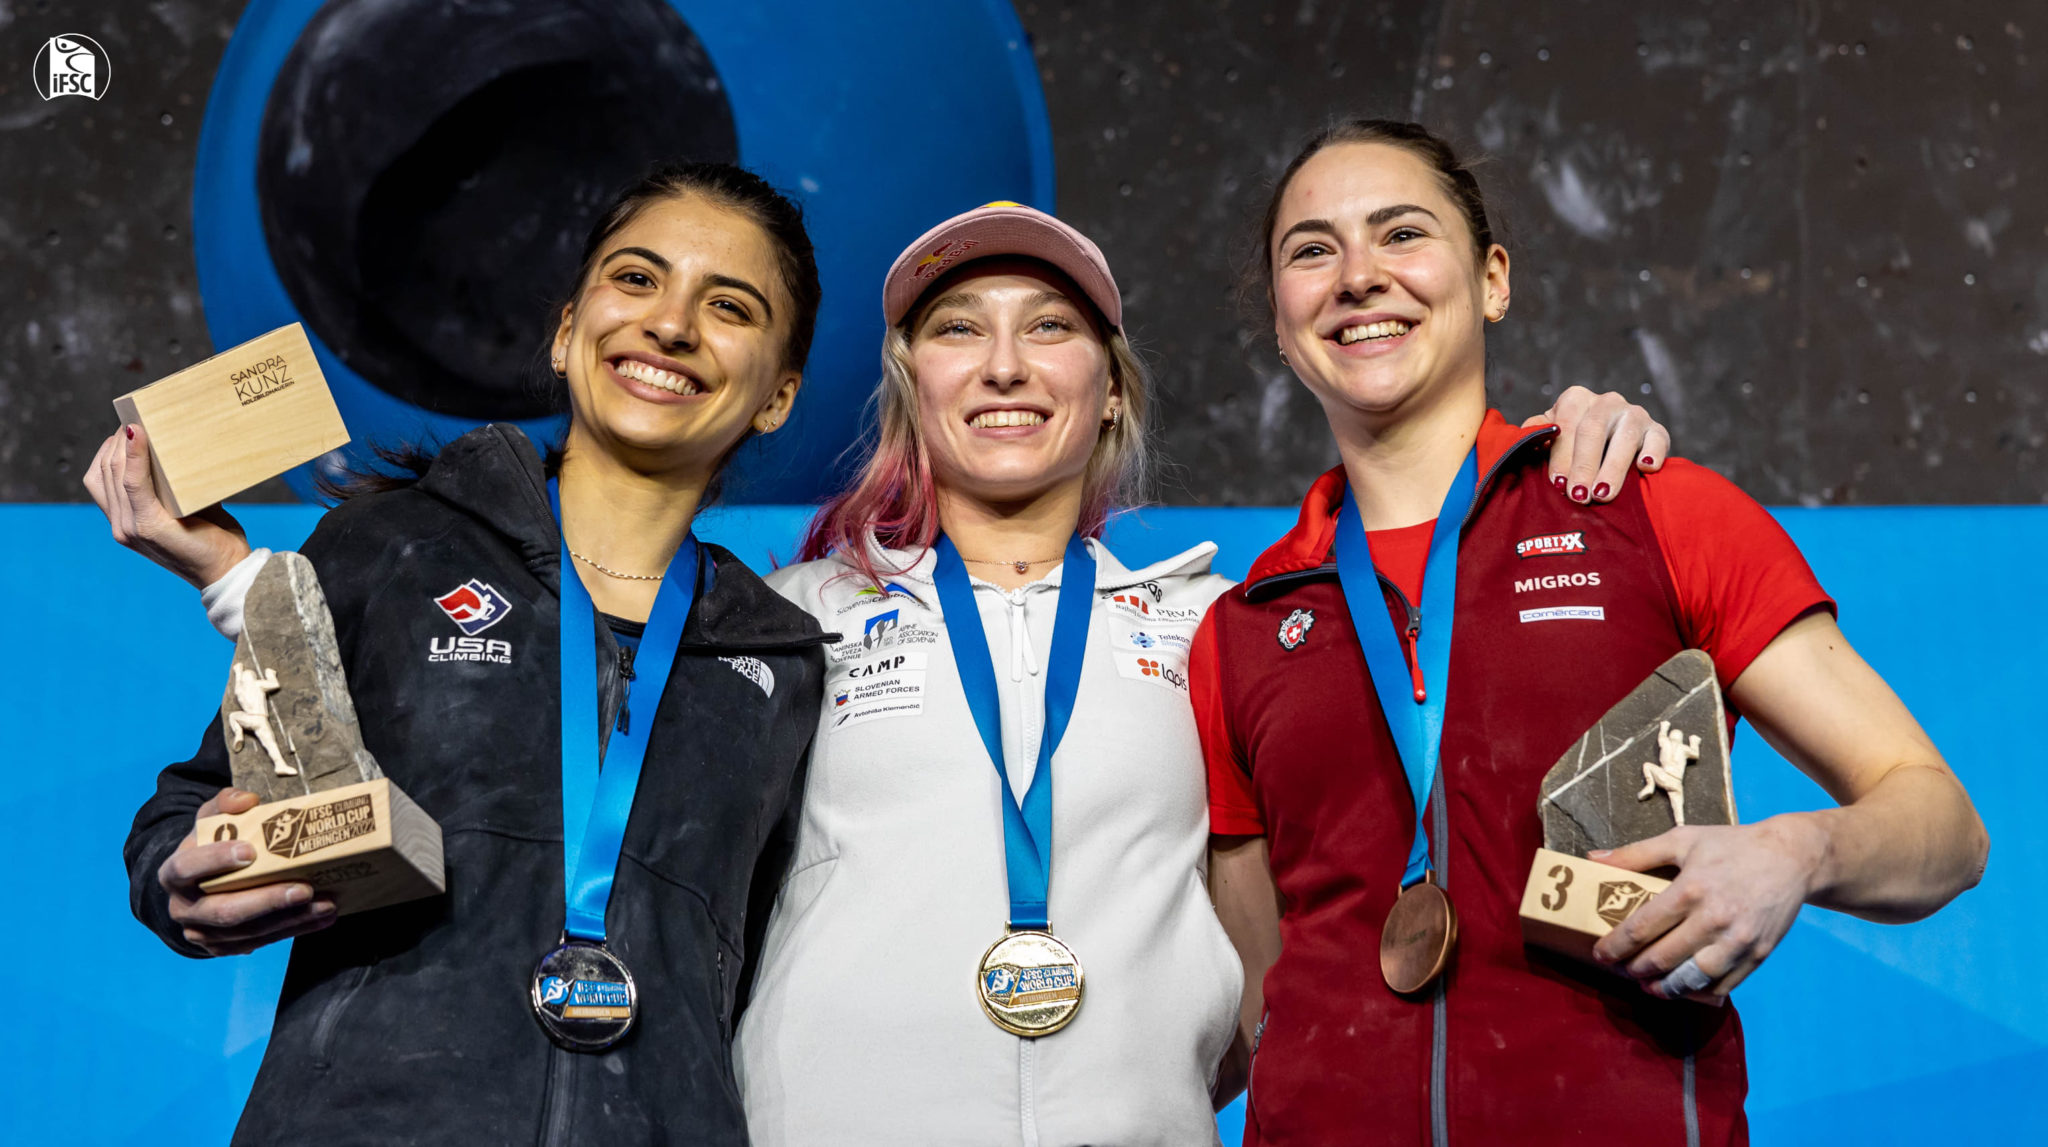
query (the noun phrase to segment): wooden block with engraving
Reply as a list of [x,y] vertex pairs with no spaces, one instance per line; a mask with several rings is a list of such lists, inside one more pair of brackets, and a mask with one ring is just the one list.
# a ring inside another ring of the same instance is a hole
[[114,407],[122,422],[140,424],[148,434],[157,493],[174,514],[185,517],[349,442],[348,435],[302,325],[295,322],[227,350],[114,400]]
[[1669,886],[1670,881],[1547,849],[1538,849],[1519,911],[1524,942],[1582,961],[1590,961],[1593,944],[1626,919],[1652,897]]
[[[1526,941],[1578,959],[1588,959],[1592,943],[1628,913],[1610,919],[1613,910],[1635,890],[1659,891],[1671,882],[1583,859],[1589,851],[1616,848],[1659,835],[1677,825],[1724,825],[1736,823],[1725,711],[1712,659],[1700,650],[1685,650],[1673,656],[1613,707],[1553,765],[1541,782],[1538,803],[1545,838],[1522,899],[1522,921]],[[1545,897],[1562,897],[1564,902],[1552,907]],[[1596,888],[1578,882],[1591,878]]]
[[216,815],[197,821],[197,839],[202,842],[243,839],[256,846],[256,859],[241,870],[206,881],[200,886],[207,893],[229,892],[285,881],[304,881],[335,901],[338,916],[437,894],[445,890],[440,827],[387,778],[379,778],[257,806],[245,813]]

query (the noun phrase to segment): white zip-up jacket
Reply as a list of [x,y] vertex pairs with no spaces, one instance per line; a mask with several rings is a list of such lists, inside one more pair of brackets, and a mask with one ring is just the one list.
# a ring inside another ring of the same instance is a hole
[[[976,579],[975,598],[996,670],[1010,793],[1004,793],[964,697],[931,574],[930,551],[879,592],[835,557],[786,568],[766,580],[845,639],[831,650],[795,857],[777,899],[733,1058],[756,1147],[827,1144],[1185,1145],[1217,1142],[1208,1087],[1236,1024],[1242,970],[1206,892],[1207,788],[1186,682],[1187,652],[1200,617],[1230,582],[1209,572],[1213,543],[1134,571],[1092,540],[1097,586],[1075,711],[1054,756],[1050,928],[1074,949],[1086,976],[1083,1006],[1065,1030],[1033,1041],[1006,1034],[982,1014],[975,986],[980,957],[1007,927],[1002,807],[1029,788],[1040,744],[1046,664],[1062,571],[1011,592]],[[904,566],[910,554],[883,550],[883,569]]]

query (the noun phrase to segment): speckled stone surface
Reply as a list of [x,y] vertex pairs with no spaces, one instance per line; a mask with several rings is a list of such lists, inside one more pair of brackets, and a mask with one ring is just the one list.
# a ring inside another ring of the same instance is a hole
[[1675,655],[1609,711],[1544,775],[1538,805],[1548,849],[1584,857],[1589,850],[1614,848],[1658,835],[1676,826],[1672,802],[1661,789],[1644,794],[1646,764],[1660,764],[1657,739],[1667,726],[1688,739],[1698,737],[1698,758],[1685,766],[1682,778],[1686,825],[1723,825],[1736,823],[1724,711],[1711,657],[1697,649]]
[[374,779],[384,774],[363,744],[325,598],[311,564],[297,552],[281,551],[266,559],[244,601],[244,631],[236,645],[234,665],[252,667],[259,673],[274,671],[281,688],[269,696],[273,727],[288,762],[298,768],[299,776],[280,776],[255,736],[245,736],[240,750],[233,749],[233,730],[224,723],[237,707],[232,679],[224,693],[222,712],[234,786],[257,793],[263,803]]
[[[1115,4],[1021,0],[1015,8],[1033,42],[1053,125],[1060,213],[1101,242],[1125,291],[1131,331],[1159,374],[1163,502],[1213,505],[1290,503],[1334,457],[1319,407],[1276,359],[1270,326],[1230,297],[1266,187],[1304,134],[1334,114],[1417,116],[1487,158],[1479,174],[1514,260],[1514,311],[1488,334],[1495,399],[1517,419],[1572,382],[1627,392],[1672,426],[1678,447],[1772,504],[2042,503],[2048,488],[2048,199],[2028,192],[2048,181],[2048,96],[2042,77],[2048,15],[2018,0],[1653,3],[1634,5],[1183,0]],[[0,14],[0,501],[81,501],[80,471],[114,423],[110,398],[209,354],[189,236],[193,150],[213,73],[242,6],[234,0],[161,0],[148,4],[11,0]],[[112,57],[107,99],[41,101],[27,81],[37,45],[65,30],[94,35]],[[290,496],[273,482],[248,497]]]

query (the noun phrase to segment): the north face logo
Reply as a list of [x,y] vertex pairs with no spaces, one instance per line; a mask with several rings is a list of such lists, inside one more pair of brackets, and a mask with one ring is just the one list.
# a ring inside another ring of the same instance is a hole
[[472,578],[460,586],[432,600],[468,636],[474,636],[501,621],[510,610],[510,602],[488,584]]
[[738,656],[730,657],[720,656],[720,660],[751,681],[767,696],[772,697],[775,682],[773,673],[769,666],[759,659],[748,656]]
[[1587,552],[1583,531],[1574,531],[1566,533],[1537,536],[1521,540],[1515,547],[1519,558]]

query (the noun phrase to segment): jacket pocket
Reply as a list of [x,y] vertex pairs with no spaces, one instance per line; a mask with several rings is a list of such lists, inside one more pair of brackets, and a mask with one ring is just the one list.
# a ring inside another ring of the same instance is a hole
[[361,964],[338,977],[339,983],[331,998],[325,1003],[314,1026],[311,1042],[313,1066],[319,1070],[324,1070],[331,1066],[336,1031],[348,1006],[359,993],[369,978],[373,965]]

